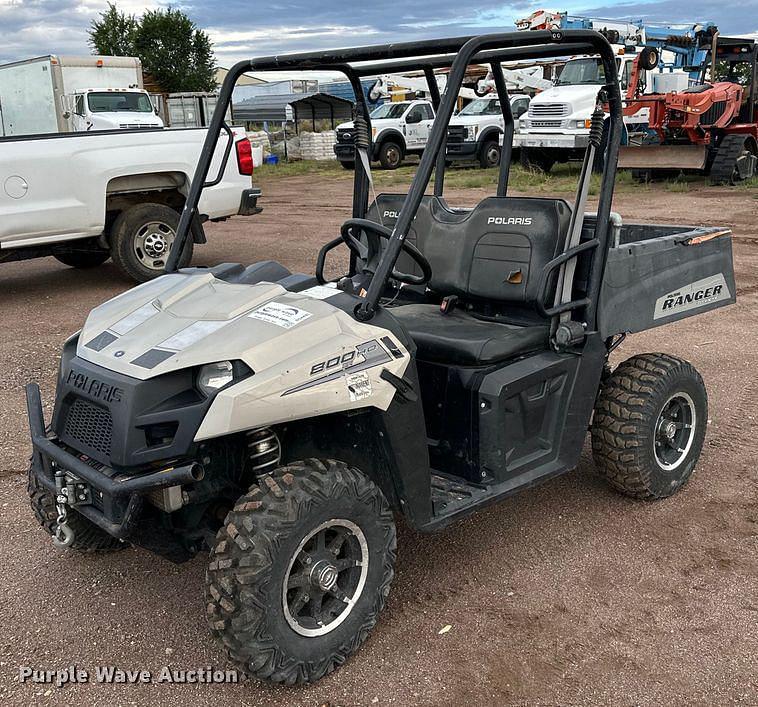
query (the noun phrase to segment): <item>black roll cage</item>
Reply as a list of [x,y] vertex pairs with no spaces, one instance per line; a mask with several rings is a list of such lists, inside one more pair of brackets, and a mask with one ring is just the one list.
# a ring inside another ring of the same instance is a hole
[[[513,136],[513,119],[501,65],[501,61],[550,58],[579,54],[598,54],[603,64],[607,83],[604,87],[608,104],[608,142],[600,188],[598,209],[594,237],[598,245],[593,249],[584,319],[589,329],[596,329],[597,303],[609,241],[610,215],[622,128],[622,103],[613,49],[605,37],[592,30],[542,31],[491,34],[264,57],[241,61],[232,67],[223,82],[179,223],[175,240],[166,265],[166,272],[175,271],[194,219],[198,217],[198,204],[203,188],[218,182],[206,182],[219,136],[225,129],[229,140],[219,171],[222,175],[233,139],[224,117],[231,103],[234,86],[243,73],[251,71],[312,70],[342,72],[349,81],[356,97],[356,110],[361,112],[371,130],[370,112],[360,81],[362,77],[390,72],[420,70],[425,73],[436,114],[427,144],[381,261],[364,297],[355,310],[355,317],[365,321],[373,316],[433,172],[435,176],[434,194],[441,197],[444,183],[446,131],[467,69],[470,63],[490,64],[505,122],[504,146],[497,188],[498,197],[506,195]],[[368,208],[369,179],[360,161],[356,159],[352,211],[353,218],[364,218]],[[441,97],[434,75],[434,69],[449,68],[446,90]]]

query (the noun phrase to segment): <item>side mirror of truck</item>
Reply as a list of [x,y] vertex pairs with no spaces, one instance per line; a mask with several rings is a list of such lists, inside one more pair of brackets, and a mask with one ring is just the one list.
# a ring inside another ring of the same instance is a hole
[[422,119],[421,113],[418,111],[414,111],[409,113],[406,119],[406,124],[410,124],[421,123]]
[[62,117],[66,120],[67,120],[71,118],[71,113],[67,110],[62,113]]

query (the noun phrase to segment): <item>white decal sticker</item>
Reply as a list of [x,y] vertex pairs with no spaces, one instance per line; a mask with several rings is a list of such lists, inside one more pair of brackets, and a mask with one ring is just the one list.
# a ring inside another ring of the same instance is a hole
[[315,299],[324,300],[340,293],[340,291],[334,287],[318,285],[302,291],[298,294],[304,295]]
[[351,402],[360,401],[370,397],[372,393],[372,387],[368,372],[363,371],[351,374],[345,376],[346,383],[348,390]]
[[159,311],[152,301],[145,304],[124,317],[110,327],[111,331],[119,335],[124,335],[146,321],[153,316]]
[[699,280],[667,294],[657,299],[654,312],[654,320],[673,315],[730,298],[730,293],[722,273]]
[[158,344],[159,347],[176,351],[180,351],[196,343],[202,339],[214,333],[229,322],[224,320],[222,321],[196,321],[170,337]]
[[255,310],[247,316],[269,323],[274,324],[285,329],[289,329],[312,316],[310,312],[288,305],[276,302],[271,302]]

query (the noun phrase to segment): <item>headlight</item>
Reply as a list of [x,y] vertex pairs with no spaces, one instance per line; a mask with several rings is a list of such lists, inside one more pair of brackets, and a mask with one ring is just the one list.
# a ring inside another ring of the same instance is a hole
[[531,127],[531,123],[530,119],[521,117],[520,122],[520,127],[524,129],[528,129]]
[[477,134],[478,130],[478,126],[468,126],[466,130],[467,130],[467,141],[475,141]]
[[199,370],[197,377],[197,387],[206,395],[211,395],[216,391],[226,386],[234,380],[234,371],[232,362],[228,360],[205,365]]

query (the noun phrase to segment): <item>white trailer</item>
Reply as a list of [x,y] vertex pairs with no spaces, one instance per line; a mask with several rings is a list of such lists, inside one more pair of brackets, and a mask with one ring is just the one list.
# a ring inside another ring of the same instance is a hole
[[70,57],[49,55],[0,66],[0,136],[13,136],[102,130],[145,128],[163,128],[163,123],[155,113],[149,95],[143,88],[141,63],[138,58],[102,56]]

